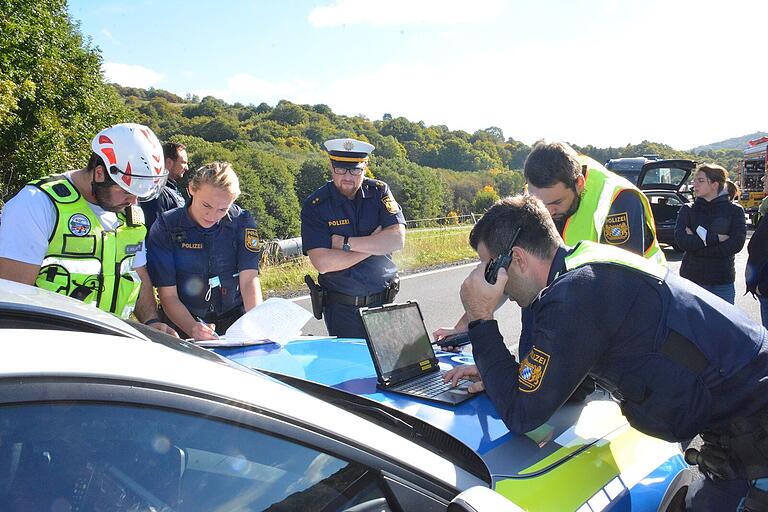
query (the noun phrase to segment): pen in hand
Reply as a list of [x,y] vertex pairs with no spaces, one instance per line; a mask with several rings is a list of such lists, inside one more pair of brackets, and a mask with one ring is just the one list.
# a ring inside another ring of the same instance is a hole
[[201,324],[211,329],[211,334],[214,338],[215,339],[219,339],[219,335],[212,329],[210,327],[203,319],[198,316],[193,317]]

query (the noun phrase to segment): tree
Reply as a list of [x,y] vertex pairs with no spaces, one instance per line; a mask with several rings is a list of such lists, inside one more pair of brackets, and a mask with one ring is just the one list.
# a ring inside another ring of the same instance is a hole
[[487,185],[482,189],[477,192],[473,201],[473,211],[477,213],[483,212],[492,206],[495,202],[499,200],[499,196],[498,194],[491,185]]
[[106,84],[100,71],[101,59],[98,50],[85,41],[67,14],[65,0],[0,0],[0,82],[0,175],[2,179],[0,195],[6,197],[15,193],[23,184],[31,179],[85,165],[90,153],[90,140],[100,130],[116,122],[128,120],[128,112],[121,102],[115,89]]
[[300,167],[296,179],[294,188],[299,202],[303,201],[310,195],[327,182],[330,173],[328,159],[319,157],[306,160]]

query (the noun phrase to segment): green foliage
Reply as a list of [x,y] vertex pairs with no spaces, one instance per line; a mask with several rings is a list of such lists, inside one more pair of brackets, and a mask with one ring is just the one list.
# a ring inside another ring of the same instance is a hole
[[499,200],[499,195],[493,187],[488,185],[476,193],[473,202],[473,211],[478,212],[484,212],[494,204],[495,202]]
[[128,111],[120,101],[115,89],[105,84],[100,70],[101,60],[98,51],[85,41],[67,15],[65,0],[0,0],[0,82],[0,196],[11,196],[29,179],[82,166],[90,155],[90,139],[101,129],[116,122],[129,120]]
[[295,190],[298,201],[302,202],[310,195],[326,183],[330,176],[330,171],[327,158],[318,156],[310,159],[301,164],[295,182]]
[[[213,97],[179,96],[160,89],[143,89],[105,84],[100,71],[101,57],[67,16],[65,0],[0,0],[0,131],[0,201],[30,179],[84,165],[90,153],[89,141],[97,131],[115,122],[132,121],[149,125],[162,140],[173,140],[187,144],[191,170],[217,159],[231,162],[240,177],[243,194],[238,202],[256,216],[262,238],[298,236],[300,203],[329,178],[328,161],[321,143],[330,138],[354,137],[376,145],[369,169],[372,175],[387,182],[408,220],[480,213],[500,197],[521,192],[523,185],[522,166],[531,147],[506,135],[496,125],[470,133],[385,114],[381,120],[372,121],[363,115],[349,116],[335,114],[327,104],[303,105],[281,100],[275,106],[230,104]],[[575,147],[601,162],[620,157],[656,154],[664,158],[688,158],[719,163],[735,174],[742,152],[725,144],[702,149],[696,156],[659,143],[644,142],[619,148]]]

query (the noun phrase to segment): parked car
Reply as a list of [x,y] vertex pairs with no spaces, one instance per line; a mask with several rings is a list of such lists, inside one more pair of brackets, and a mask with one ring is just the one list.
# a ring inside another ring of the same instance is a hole
[[611,159],[606,162],[605,167],[609,170],[624,177],[634,184],[637,185],[640,172],[644,164],[651,161],[659,160],[661,158],[657,155],[644,155],[639,157],[630,157]]
[[671,245],[673,249],[678,252],[682,250],[676,245],[674,233],[678,214],[681,207],[692,202],[692,193],[689,183],[689,179],[696,166],[696,162],[688,160],[658,160],[645,162],[638,176],[637,186],[642,190],[649,200],[655,223],[657,237],[659,242]]
[[[43,290],[0,280],[0,510],[157,511],[237,510],[366,511],[445,511],[450,502],[453,510],[632,510],[655,511],[676,510],[691,476],[677,445],[650,438],[629,427],[616,405],[603,392],[596,392],[583,404],[566,404],[547,424],[523,436],[509,433],[485,394],[453,407],[376,390],[374,370],[364,340],[298,339],[281,346],[273,344],[207,351],[190,343],[149,331],[151,339],[127,324],[88,305]],[[441,368],[472,361],[470,356],[438,353]]]

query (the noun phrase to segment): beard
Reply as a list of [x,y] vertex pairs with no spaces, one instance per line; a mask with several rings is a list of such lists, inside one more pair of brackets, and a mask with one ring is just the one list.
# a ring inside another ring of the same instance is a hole
[[567,211],[553,219],[558,233],[562,236],[565,225],[568,219],[578,210],[580,203],[580,197],[578,193],[574,190],[575,197],[573,201]]
[[118,204],[112,202],[110,191],[115,185],[106,185],[94,183],[93,186],[93,191],[97,205],[106,211],[117,213],[123,212],[129,205],[124,203]]

